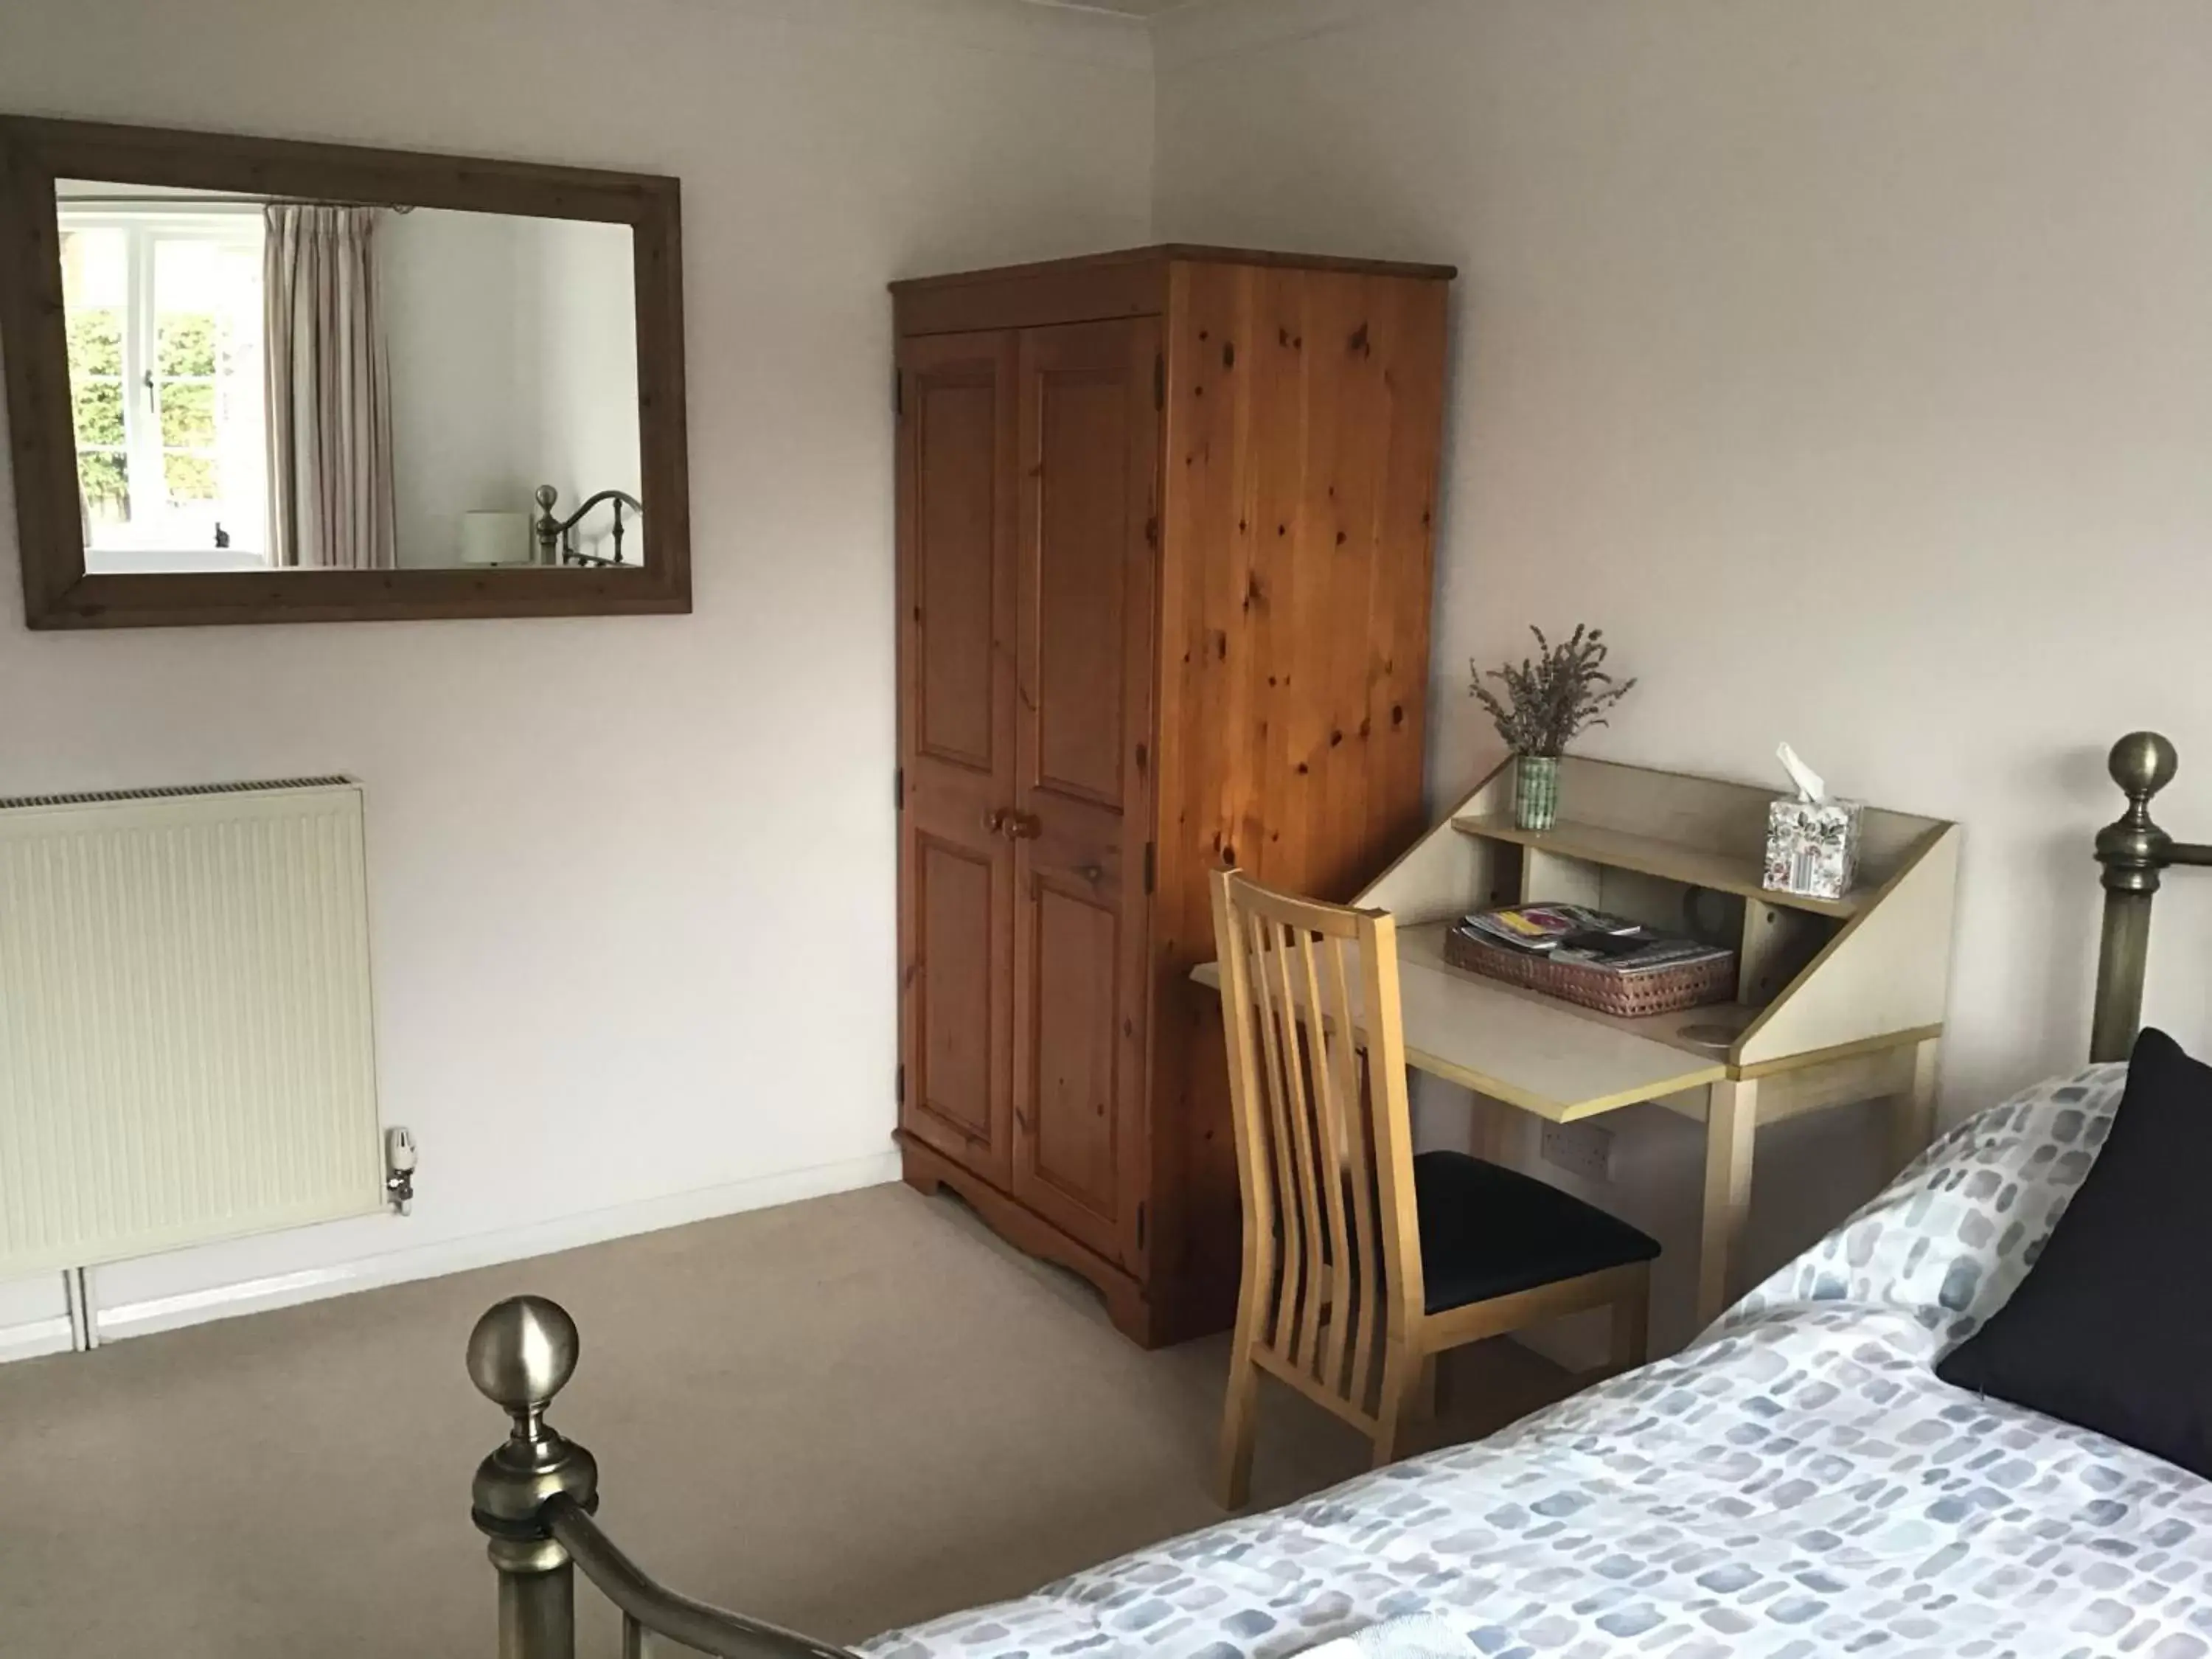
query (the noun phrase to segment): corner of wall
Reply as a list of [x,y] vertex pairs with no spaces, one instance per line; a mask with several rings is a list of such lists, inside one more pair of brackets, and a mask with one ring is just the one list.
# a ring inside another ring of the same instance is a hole
[[1150,20],[1155,75],[1203,59],[1230,56],[1364,22],[1410,0],[1189,0]]
[[1151,195],[1152,236],[1158,241],[1213,240],[1205,225],[1191,223],[1174,204],[1170,171],[1182,125],[1171,117],[1176,111],[1174,86],[1180,73],[1218,60],[1262,53],[1273,48],[1370,22],[1389,11],[1423,0],[1188,0],[1149,19],[1152,120]]

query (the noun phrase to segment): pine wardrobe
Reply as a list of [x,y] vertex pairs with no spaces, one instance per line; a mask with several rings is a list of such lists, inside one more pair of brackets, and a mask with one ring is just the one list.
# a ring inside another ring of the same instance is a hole
[[949,1186],[1012,1242],[1095,1283],[1117,1328],[1150,1346],[1220,1328],[1232,1318],[1239,1267],[1237,1181],[1217,998],[1187,978],[1213,951],[1206,872],[1233,863],[1270,884],[1335,900],[1349,896],[1420,829],[1436,490],[1450,269],[1170,246],[1162,248],[896,283],[900,1137],[906,1179],[925,1191]]

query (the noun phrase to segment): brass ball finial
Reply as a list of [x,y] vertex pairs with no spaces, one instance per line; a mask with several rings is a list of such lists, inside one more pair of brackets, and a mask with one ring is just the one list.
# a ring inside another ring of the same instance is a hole
[[543,510],[549,513],[557,499],[558,493],[555,487],[550,484],[543,484],[535,490],[534,498]]
[[578,1329],[567,1311],[548,1298],[523,1295],[493,1305],[477,1322],[467,1345],[466,1364],[474,1386],[511,1415],[509,1437],[479,1463],[471,1487],[472,1518],[489,1540],[488,1553],[501,1574],[526,1577],[549,1573],[568,1564],[566,1551],[553,1538],[544,1510],[553,1496],[565,1495],[588,1513],[598,1504],[597,1464],[589,1451],[556,1432],[543,1420],[545,1408],[574,1373],[580,1350]]
[[2144,800],[2166,786],[2175,775],[2179,761],[2173,745],[2162,735],[2149,732],[2136,732],[2122,738],[2113,746],[2108,757],[2108,769],[2114,781],[2134,800]]
[[520,1296],[496,1304],[478,1320],[468,1340],[466,1363],[471,1379],[482,1394],[515,1416],[519,1423],[534,1421],[571,1377],[580,1353],[580,1335],[572,1317],[557,1303],[538,1296]]

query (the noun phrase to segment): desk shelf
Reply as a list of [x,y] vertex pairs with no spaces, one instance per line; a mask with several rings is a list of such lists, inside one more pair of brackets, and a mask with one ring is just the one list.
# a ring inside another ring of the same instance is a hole
[[[1861,816],[1860,885],[1838,902],[1767,891],[1759,884],[1769,788],[1568,756],[1560,763],[1561,820],[1547,831],[1522,830],[1511,818],[1512,766],[1501,766],[1356,899],[1360,905],[1392,911],[1403,934],[1437,939],[1422,948],[1439,956],[1442,927],[1471,910],[1505,902],[1583,902],[1663,927],[1681,927],[1694,913],[1699,935],[1737,947],[1743,969],[1737,1002],[1629,1021],[1576,1009],[1585,1025],[1607,1025],[1684,1052],[1711,1054],[1679,1036],[1684,1025],[1729,1024],[1737,1035],[1720,1060],[1730,1079],[1824,1062],[1834,1054],[1940,1031],[1946,1006],[1959,828],[1940,820],[1868,806]],[[1492,987],[1550,1008],[1567,1006],[1534,992]]]
[[1451,827],[1462,835],[1537,849],[1550,854],[1759,901],[1777,907],[1845,920],[1863,910],[1872,896],[1864,885],[1835,901],[1768,890],[1761,885],[1762,863],[1758,856],[1682,845],[1633,831],[1564,820],[1545,831],[1518,828],[1510,815],[1489,813],[1454,817]]

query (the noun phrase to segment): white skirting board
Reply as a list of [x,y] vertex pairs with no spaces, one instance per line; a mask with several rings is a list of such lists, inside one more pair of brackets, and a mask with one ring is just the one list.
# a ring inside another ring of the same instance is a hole
[[[392,1250],[340,1263],[98,1310],[98,1331],[103,1342],[542,1255],[691,1223],[897,1181],[901,1166],[896,1152],[884,1153],[601,1209],[519,1228]],[[64,1317],[0,1327],[0,1363],[70,1350],[70,1323]],[[395,1233],[403,1237],[407,1223],[394,1220]]]
[[0,1327],[0,1364],[49,1354],[68,1352],[74,1347],[70,1322],[65,1317],[43,1319]]

